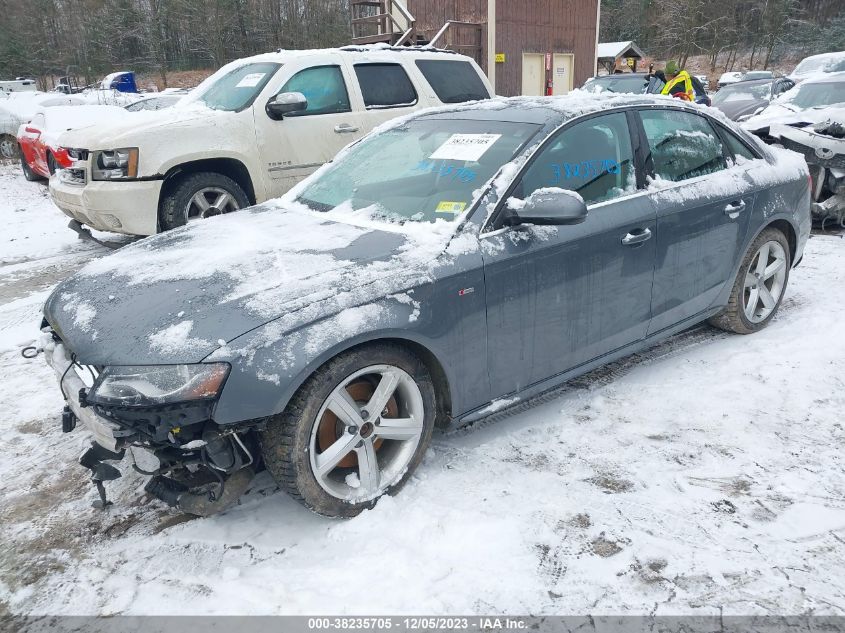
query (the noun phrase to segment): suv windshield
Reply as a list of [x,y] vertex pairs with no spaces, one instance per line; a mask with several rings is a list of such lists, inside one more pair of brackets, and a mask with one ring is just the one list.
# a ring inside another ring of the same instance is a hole
[[206,88],[195,100],[211,108],[216,110],[233,111],[240,111],[252,104],[257,96],[282,64],[266,62],[243,65],[220,77]]
[[845,81],[837,82],[804,83],[784,94],[780,101],[782,103],[787,103],[802,109],[828,106],[845,102]]
[[316,210],[325,211],[347,204],[352,211],[372,207],[375,213],[390,221],[434,221],[439,218],[451,221],[472,205],[484,184],[534,136],[541,126],[532,124],[512,122],[425,118],[417,119],[370,137],[350,149],[343,158],[306,186],[297,200]]
[[619,74],[593,78],[584,84],[583,90],[595,93],[604,92],[638,94],[645,93],[648,84],[644,76],[640,75],[629,75]]

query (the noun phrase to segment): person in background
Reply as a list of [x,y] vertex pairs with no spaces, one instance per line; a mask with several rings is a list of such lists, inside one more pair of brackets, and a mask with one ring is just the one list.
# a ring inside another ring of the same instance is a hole
[[[674,96],[687,101],[695,101],[696,90],[693,84],[693,79],[686,70],[681,70],[678,65],[673,59],[666,63],[665,70],[666,83],[660,94]],[[701,90],[703,93],[703,86]]]

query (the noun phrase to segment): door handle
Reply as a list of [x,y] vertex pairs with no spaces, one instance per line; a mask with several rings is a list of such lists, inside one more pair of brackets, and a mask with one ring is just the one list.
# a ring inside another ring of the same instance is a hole
[[629,232],[622,238],[621,243],[624,245],[629,246],[643,243],[652,237],[652,233],[650,229],[647,228],[643,229],[637,229],[633,232]]
[[746,205],[745,201],[741,200],[740,201],[731,203],[725,206],[724,210],[724,214],[728,216],[732,219],[734,219],[745,209]]
[[339,134],[346,133],[353,133],[358,132],[360,128],[356,126],[354,126],[347,124],[339,124],[334,127],[334,132]]

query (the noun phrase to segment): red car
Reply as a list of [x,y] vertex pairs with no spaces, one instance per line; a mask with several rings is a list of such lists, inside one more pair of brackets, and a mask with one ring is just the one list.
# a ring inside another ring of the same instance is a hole
[[58,141],[60,134],[68,130],[89,126],[127,115],[126,111],[123,107],[107,105],[76,105],[72,106],[53,106],[40,109],[29,122],[21,125],[18,131],[17,140],[20,147],[21,165],[26,179],[32,181],[48,178],[58,169],[69,168],[74,160],[68,154],[67,148],[61,147]]
[[67,153],[67,149],[51,145],[42,133],[46,130],[46,117],[44,112],[38,112],[30,122],[21,125],[18,132],[17,139],[20,149],[21,164],[25,178],[30,181],[49,178],[58,168],[69,168],[73,161]]

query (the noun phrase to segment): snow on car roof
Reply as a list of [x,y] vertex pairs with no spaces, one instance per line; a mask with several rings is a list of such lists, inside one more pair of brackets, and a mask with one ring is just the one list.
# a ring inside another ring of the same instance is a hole
[[378,44],[319,49],[282,49],[236,60],[227,65],[227,67],[236,67],[248,63],[273,61],[282,62],[292,59],[323,55],[338,55],[355,57],[365,55],[369,58],[373,56],[394,59],[397,53],[410,54],[426,57],[432,56],[439,58],[445,55],[467,57],[450,50],[440,49],[430,46],[404,46],[396,47],[382,43]]
[[450,118],[459,113],[472,113],[472,118],[531,123],[552,123],[612,108],[634,106],[664,106],[676,107],[704,113],[722,120],[728,121],[720,112],[711,108],[681,101],[676,98],[663,95],[641,95],[618,93],[594,93],[576,89],[566,95],[549,97],[524,96],[510,97],[502,97],[437,107],[417,112],[389,121],[378,128],[377,131],[404,124],[407,120],[424,116]]
[[845,81],[845,71],[841,71],[839,72],[813,74],[802,82],[805,86],[807,84],[826,83],[836,83]]

